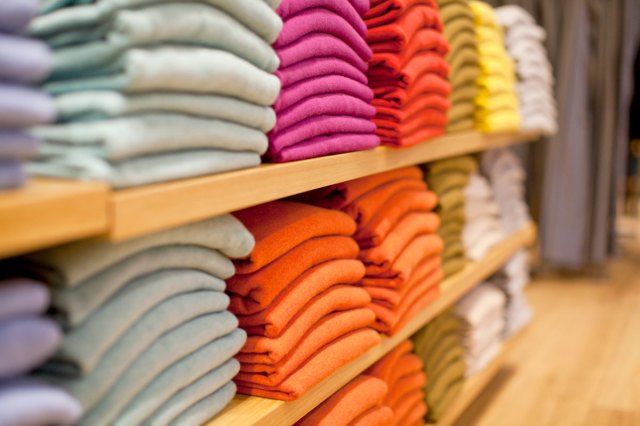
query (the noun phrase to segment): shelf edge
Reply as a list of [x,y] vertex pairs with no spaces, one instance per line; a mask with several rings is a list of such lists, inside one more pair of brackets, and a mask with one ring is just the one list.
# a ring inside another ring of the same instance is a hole
[[181,180],[116,191],[112,194],[110,205],[113,220],[108,237],[111,241],[119,241],[186,224],[326,186],[403,167],[535,140],[539,135],[527,133],[512,133],[487,135],[475,132],[449,134],[406,148],[397,149],[382,147],[372,150],[355,152],[280,164],[264,164],[259,167],[220,174]]

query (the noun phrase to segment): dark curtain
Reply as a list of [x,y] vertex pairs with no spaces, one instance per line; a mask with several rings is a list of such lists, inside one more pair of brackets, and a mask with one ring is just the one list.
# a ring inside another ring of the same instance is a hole
[[640,37],[640,0],[498,0],[489,2],[495,5],[517,4],[528,10],[547,31],[547,47],[556,77],[556,96],[558,104],[560,129],[557,135],[529,148],[528,157],[533,212],[540,222],[540,239],[542,259],[547,266],[579,268],[603,263],[614,249],[614,225],[617,207],[622,199],[624,191],[625,170],[628,148],[627,130],[632,89],[633,63]]

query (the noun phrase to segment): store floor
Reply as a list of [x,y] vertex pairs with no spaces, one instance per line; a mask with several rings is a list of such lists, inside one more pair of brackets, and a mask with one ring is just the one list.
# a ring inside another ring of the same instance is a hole
[[592,426],[640,426],[640,251],[612,262],[608,267],[606,276],[598,279],[572,278],[537,280],[527,291],[536,312],[536,319],[519,337],[503,369],[484,392],[457,422],[456,426],[518,426],[522,425],[557,426],[587,425]]

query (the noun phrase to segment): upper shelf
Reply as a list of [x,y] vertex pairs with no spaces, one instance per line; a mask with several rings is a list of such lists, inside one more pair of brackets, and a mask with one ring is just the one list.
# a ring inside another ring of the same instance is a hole
[[210,422],[206,426],[240,425],[247,426],[281,426],[293,424],[398,345],[451,306],[474,287],[497,271],[518,251],[532,245],[536,238],[536,226],[531,223],[508,237],[491,249],[485,258],[477,262],[471,262],[460,272],[444,281],[441,286],[441,295],[432,303],[417,313],[403,329],[390,338],[383,337],[382,342],[358,358],[337,370],[329,377],[312,388],[296,401],[288,402],[264,398],[237,395],[228,407]]
[[381,148],[282,164],[266,164],[255,168],[116,191],[111,191],[102,184],[48,179],[35,179],[22,189],[0,193],[0,258],[15,255],[90,236],[103,236],[113,241],[123,240],[201,220],[225,213],[341,182],[402,167],[538,139],[536,134],[505,134],[485,135],[475,132],[449,134],[411,147],[401,149]]
[[112,198],[111,204],[113,219],[110,234],[111,240],[121,240],[196,221],[333,184],[402,167],[533,140],[539,136],[530,134],[507,134],[485,135],[473,132],[452,134],[424,142],[410,148],[394,149],[383,147],[377,149],[280,164],[266,164],[257,168],[118,191]]
[[33,179],[24,188],[2,192],[0,196],[0,258],[16,255],[76,239],[103,234],[109,230],[108,206],[110,191],[105,184],[48,179]]

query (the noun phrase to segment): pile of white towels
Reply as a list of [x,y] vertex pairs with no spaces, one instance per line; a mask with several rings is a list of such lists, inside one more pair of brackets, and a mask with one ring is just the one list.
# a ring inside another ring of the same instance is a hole
[[[525,187],[526,173],[519,158],[511,150],[504,148],[486,152],[482,157],[481,169],[485,175],[489,177],[490,185],[501,213],[500,220],[504,232],[511,233],[521,229],[529,223],[531,219],[528,206],[525,200]],[[508,299],[506,310],[507,323],[505,331],[506,337],[514,334],[530,321],[532,314],[532,310],[525,297],[524,289],[530,280],[530,272],[529,255],[527,250],[520,250],[506,265],[503,271],[504,278],[496,281],[505,292]]]
[[546,33],[544,29],[535,23],[534,18],[524,9],[514,4],[495,8],[495,15],[498,22],[504,29],[506,49],[516,64],[517,86],[521,119],[521,130],[541,133],[548,136],[555,134],[558,128],[557,117],[557,109],[554,96],[554,80],[553,71],[544,44],[546,37]]
[[505,324],[505,311],[506,297],[503,291],[491,283],[483,283],[471,291],[456,304],[454,312],[460,321],[460,337],[465,356],[465,360],[467,367],[465,375],[469,377],[483,370],[498,354],[502,346]]
[[469,259],[477,261],[485,257],[491,248],[504,239],[506,235],[501,225],[501,213],[499,205],[495,201],[492,189],[487,179],[477,172],[473,172],[470,176],[469,182],[464,191],[465,197],[465,209],[466,223],[462,233],[462,239],[466,254]]

